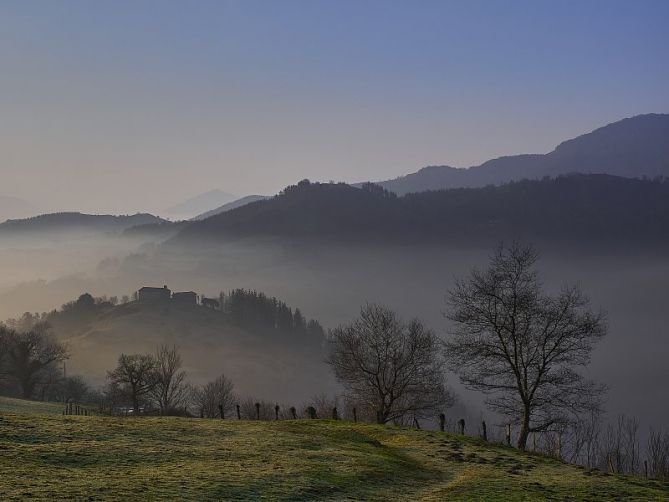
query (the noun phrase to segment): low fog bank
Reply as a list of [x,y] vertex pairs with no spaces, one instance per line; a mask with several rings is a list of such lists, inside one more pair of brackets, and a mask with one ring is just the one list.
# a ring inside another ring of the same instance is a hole
[[[273,240],[247,240],[218,246],[181,248],[171,246],[151,247],[124,257],[117,255],[88,268],[81,266],[78,273],[41,283],[27,283],[5,292],[0,299],[3,318],[27,311],[49,310],[85,291],[97,296],[130,294],[143,285],[160,286],[167,284],[174,290],[192,290],[210,296],[239,287],[255,289],[285,301],[330,328],[355,317],[364,302],[382,303],[397,310],[405,317],[418,316],[442,336],[449,328],[443,316],[445,295],[457,276],[464,276],[472,266],[486,266],[492,247],[456,248],[445,246],[351,246],[278,242]],[[669,405],[665,397],[666,363],[669,357],[669,346],[666,342],[666,292],[669,288],[669,258],[650,254],[608,254],[539,246],[542,256],[539,266],[547,288],[553,291],[568,283],[579,283],[592,300],[593,307],[608,311],[609,334],[597,349],[589,371],[591,376],[609,385],[607,411],[638,416],[643,427],[666,425]],[[205,360],[227,350],[222,337],[219,346],[203,345],[200,356],[196,347],[188,347],[185,362],[195,368],[215,367]],[[258,362],[263,368],[262,376],[273,375],[271,394],[281,394],[281,374],[291,363],[271,369],[268,362]],[[480,406],[481,398],[462,389],[454,376],[449,379],[471,411]],[[104,346],[106,353],[126,351],[121,339]],[[263,393],[261,377],[251,390],[261,398],[275,399]],[[164,338],[161,333],[147,334],[146,348]],[[234,370],[242,380],[244,371],[255,371],[248,366]],[[225,360],[232,368],[235,354],[228,353]],[[331,381],[321,391],[331,391]],[[96,260],[81,260],[86,266]],[[135,343],[144,344],[139,334]],[[299,391],[305,393],[314,391],[306,388]]]
[[114,264],[135,252],[150,252],[157,240],[143,235],[130,236],[113,233],[107,234],[73,231],[54,235],[0,236],[0,319],[16,316],[26,311],[33,312],[49,311],[76,297],[84,291],[91,289],[105,295],[118,290],[120,294],[126,294],[122,287],[115,289],[112,274],[116,274],[116,269],[109,270],[108,263]]

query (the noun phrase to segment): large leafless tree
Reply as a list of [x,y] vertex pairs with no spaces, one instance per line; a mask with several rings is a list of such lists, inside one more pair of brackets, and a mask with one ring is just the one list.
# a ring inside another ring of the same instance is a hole
[[446,357],[465,385],[488,394],[488,404],[496,411],[508,416],[521,426],[517,446],[524,449],[530,432],[544,431],[574,419],[577,414],[597,407],[604,388],[588,380],[577,370],[588,365],[594,344],[606,334],[604,314],[590,311],[589,301],[577,286],[565,287],[555,296],[544,293],[535,266],[539,255],[534,248],[515,243],[507,249],[500,245],[494,253],[486,270],[473,269],[468,279],[458,281],[449,295],[447,317],[455,327],[445,347]]
[[170,347],[166,345],[159,346],[154,359],[155,363],[154,372],[154,385],[151,391],[151,396],[159,408],[162,414],[168,413],[184,403],[187,397],[188,392],[188,388],[186,380],[186,372],[182,370],[182,359],[176,346]]
[[440,411],[451,403],[451,397],[445,385],[444,365],[438,338],[418,320],[404,322],[390,309],[376,305],[368,305],[361,309],[360,317],[349,324],[340,326],[331,332],[331,352],[328,360],[338,381],[342,383],[356,401],[376,411],[377,423],[402,420],[407,417],[420,418]]
[[112,371],[108,372],[108,377],[111,387],[118,389],[126,393],[132,402],[134,415],[139,415],[140,401],[155,388],[156,383],[155,376],[155,371],[156,365],[155,358],[150,354],[135,354],[131,355],[121,354],[118,360],[117,367]]

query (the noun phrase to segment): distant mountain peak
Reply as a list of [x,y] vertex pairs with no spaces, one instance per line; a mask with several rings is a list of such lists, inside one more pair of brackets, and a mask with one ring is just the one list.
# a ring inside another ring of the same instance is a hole
[[669,114],[652,113],[632,117],[608,124],[583,135],[562,142],[552,151],[546,154],[524,154],[500,157],[469,168],[453,168],[446,165],[425,167],[413,173],[390,180],[375,182],[381,186],[398,194],[450,188],[479,187],[526,179],[536,179],[570,173],[604,173],[625,177],[642,177],[669,176]]
[[228,203],[232,202],[238,198],[236,195],[217,189],[213,189],[206,192],[199,194],[171,207],[167,208],[165,212],[178,218],[189,219],[208,211],[212,210]]

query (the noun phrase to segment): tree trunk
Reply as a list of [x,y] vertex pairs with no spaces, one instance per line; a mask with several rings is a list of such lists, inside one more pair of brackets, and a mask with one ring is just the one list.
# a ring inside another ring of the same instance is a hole
[[139,402],[137,398],[138,397],[133,397],[133,414],[136,416],[140,415],[139,414]]
[[523,413],[520,431],[519,434],[517,446],[521,451],[526,449],[527,440],[530,432],[530,411],[528,407],[526,407]]

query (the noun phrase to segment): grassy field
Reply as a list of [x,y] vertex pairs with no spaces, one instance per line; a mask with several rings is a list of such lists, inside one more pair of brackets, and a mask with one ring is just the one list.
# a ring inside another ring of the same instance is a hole
[[0,412],[0,500],[44,499],[93,500],[410,500],[643,500],[669,500],[669,484],[592,472],[550,459],[483,442],[477,439],[435,432],[328,421],[282,421],[278,422],[228,421],[179,418],[124,418],[65,416],[32,413]]
[[62,414],[65,407],[64,403],[60,403],[37,401],[32,401],[7,397],[0,396],[0,412],[21,412],[43,414]]

